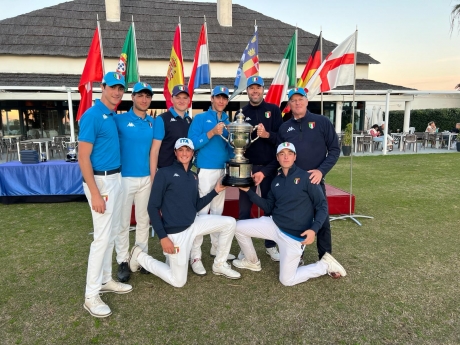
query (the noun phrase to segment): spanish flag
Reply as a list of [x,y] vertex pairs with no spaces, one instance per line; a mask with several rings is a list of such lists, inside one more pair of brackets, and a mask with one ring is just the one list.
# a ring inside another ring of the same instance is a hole
[[181,28],[179,23],[176,28],[170,58],[169,64],[165,80],[163,93],[166,101],[166,105],[168,109],[172,107],[171,96],[172,91],[175,85],[184,85],[184,79],[183,62],[181,44]]

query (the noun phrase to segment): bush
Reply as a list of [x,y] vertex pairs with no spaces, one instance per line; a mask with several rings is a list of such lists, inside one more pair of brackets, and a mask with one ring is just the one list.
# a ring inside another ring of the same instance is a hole
[[[460,108],[447,108],[445,109],[427,109],[411,110],[410,127],[415,127],[415,132],[424,132],[427,126],[428,122],[433,121],[436,123],[436,127],[442,130],[450,130],[454,128],[456,123],[460,123]],[[404,116],[404,111],[390,111],[389,132],[396,132],[397,129],[403,130]]]

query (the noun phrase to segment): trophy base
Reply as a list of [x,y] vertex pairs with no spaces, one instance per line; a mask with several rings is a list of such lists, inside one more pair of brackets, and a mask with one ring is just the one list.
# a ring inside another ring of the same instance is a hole
[[231,177],[233,176],[226,175],[222,180],[222,185],[226,186],[239,187],[249,187],[254,186],[254,182],[252,178],[250,177],[245,178]]

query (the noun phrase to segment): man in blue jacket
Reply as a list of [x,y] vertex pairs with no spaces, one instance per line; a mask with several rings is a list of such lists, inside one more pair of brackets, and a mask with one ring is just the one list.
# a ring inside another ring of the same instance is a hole
[[[225,125],[229,125],[229,117],[224,111],[228,103],[229,93],[228,88],[224,86],[216,86],[213,90],[211,96],[211,106],[208,111],[196,115],[189,129],[188,136],[193,142],[196,151],[195,155],[196,157],[195,164],[198,169],[199,187],[200,197],[204,196],[214,189],[215,185],[223,176],[225,172],[225,164],[234,155],[231,146],[221,136],[227,137],[228,133],[225,129]],[[191,265],[193,272],[199,275],[205,275],[206,271],[201,261],[202,254],[201,247],[203,240],[203,236],[197,236],[191,251]],[[198,212],[201,214],[222,215],[224,207],[225,197],[225,191],[223,191],[213,198],[211,202]],[[215,257],[219,237],[219,233],[211,233],[211,256]],[[236,258],[230,254],[228,260]]]
[[[283,122],[280,110],[278,106],[265,102],[263,98],[264,92],[264,80],[259,76],[253,76],[248,79],[247,84],[247,91],[249,102],[242,110],[245,117],[245,121],[249,123],[253,126],[257,126],[257,132],[252,133],[252,139],[259,135],[259,139],[249,146],[244,155],[253,165],[252,171],[256,184],[260,184],[261,197],[266,197],[270,189],[271,182],[275,175],[269,165],[275,158],[275,154],[277,142],[277,133],[279,128]],[[240,193],[239,198],[239,219],[249,219],[251,215],[251,211],[252,203],[245,193]],[[269,240],[265,241],[266,252],[273,261],[279,261],[279,254],[275,242]],[[257,187],[251,187],[255,191]],[[240,259],[243,256],[239,255]]]
[[318,262],[305,266],[298,266],[299,258],[302,254],[305,246],[313,243],[316,235],[328,216],[327,204],[323,193],[319,185],[310,183],[311,174],[297,167],[294,163],[296,159],[296,148],[292,143],[286,142],[280,144],[277,149],[277,159],[282,169],[281,173],[272,180],[271,188],[266,199],[260,197],[248,188],[239,188],[247,192],[248,198],[268,213],[272,213],[271,217],[266,216],[256,219],[238,221],[235,236],[244,254],[244,259],[232,261],[235,267],[257,271],[261,271],[261,265],[253,245],[251,237],[269,239],[277,243],[280,251],[280,264],[279,281],[286,286],[292,286],[325,274],[346,276],[346,271],[329,253],[325,253]]
[[131,250],[129,262],[130,268],[134,273],[141,267],[176,287],[183,287],[187,280],[188,264],[193,241],[198,236],[219,232],[219,240],[213,265],[212,272],[217,275],[222,275],[231,279],[238,279],[242,275],[231,269],[230,265],[226,262],[235,230],[235,220],[231,217],[208,215],[197,215],[198,211],[208,204],[212,199],[226,188],[219,183],[206,195],[200,198],[198,188],[198,177],[191,169],[191,163],[194,153],[194,144],[189,138],[179,138],[174,147],[174,152],[177,159],[172,165],[159,169],[155,177],[148,206],[148,210],[152,224],[159,238],[164,253],[167,257],[169,264],[158,261],[142,251],[140,247],[136,246]]
[[127,112],[113,117],[117,126],[120,143],[121,157],[121,168],[123,195],[123,203],[121,213],[121,224],[120,231],[115,240],[116,258],[119,265],[117,275],[120,282],[127,282],[131,276],[127,261],[129,257],[129,230],[133,201],[135,205],[136,233],[135,244],[140,246],[144,252],[148,253],[149,225],[149,218],[147,207],[151,188],[150,153],[153,139],[154,119],[146,114],[152,101],[153,91],[150,85],[139,81],[133,87],[132,95],[133,107]]
[[[304,88],[294,88],[288,93],[289,103],[292,113],[292,118],[281,125],[278,132],[278,143],[285,142],[290,142],[294,144],[297,149],[297,156],[296,165],[300,168],[310,173],[310,181],[314,184],[320,185],[325,197],[326,195],[324,178],[337,162],[340,154],[340,148],[338,142],[338,138],[332,124],[328,118],[322,115],[313,114],[307,110],[308,100]],[[332,253],[332,245],[331,232],[329,219],[327,216],[317,234],[317,247],[320,260],[326,252]]]

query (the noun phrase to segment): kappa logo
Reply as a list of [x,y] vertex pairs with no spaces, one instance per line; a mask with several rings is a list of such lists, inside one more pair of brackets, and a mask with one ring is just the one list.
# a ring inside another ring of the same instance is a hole
[[277,187],[279,186],[279,183],[278,183],[274,186]]
[[200,139],[199,142],[202,143],[203,141],[203,139]]
[[171,118],[170,122],[176,122],[178,121],[174,118]]
[[246,121],[251,121],[251,118],[250,117],[246,117],[245,120]]
[[207,123],[212,123],[212,121],[208,119],[206,122]]
[[104,114],[102,116],[104,120],[108,118],[108,116]]
[[175,177],[180,177],[180,175],[176,173],[172,176]]
[[295,130],[292,126],[288,128],[287,131],[287,132],[294,131]]
[[127,125],[127,127],[135,127],[135,125],[131,122],[130,121]]

